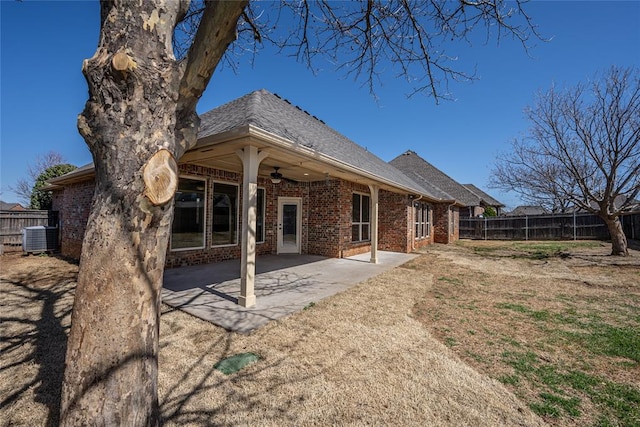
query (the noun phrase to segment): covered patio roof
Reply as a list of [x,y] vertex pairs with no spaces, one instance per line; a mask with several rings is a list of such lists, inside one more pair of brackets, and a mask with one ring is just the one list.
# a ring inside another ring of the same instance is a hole
[[180,159],[180,163],[188,163],[242,173],[243,169],[242,161],[236,152],[249,144],[268,154],[259,166],[258,177],[268,177],[277,166],[285,178],[301,182],[321,181],[333,177],[368,185],[377,185],[381,189],[418,195],[435,202],[455,202],[448,194],[434,192],[407,176],[396,168],[328,126],[321,120],[286,100],[263,89],[255,91],[201,115],[201,121],[198,144]]

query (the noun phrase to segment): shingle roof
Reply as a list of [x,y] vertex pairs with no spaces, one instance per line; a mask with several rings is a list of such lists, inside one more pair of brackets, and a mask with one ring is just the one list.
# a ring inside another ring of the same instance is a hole
[[[278,96],[263,89],[248,94],[207,112],[202,114],[198,138],[200,139],[251,125],[271,133],[362,170],[398,186],[428,197],[434,200],[454,201],[453,194],[444,191],[413,172],[406,174],[328,126],[321,120]],[[93,169],[92,163],[62,176],[50,180],[51,185],[66,181],[76,176],[85,174]]]
[[462,184],[465,188],[473,193],[481,199],[486,205],[498,207],[503,207],[506,206],[485,192],[483,191],[473,184]]
[[442,199],[450,200],[452,198],[430,187],[421,185],[394,167],[328,126],[324,122],[279,96],[262,89],[248,94],[201,115],[199,139],[249,125],[254,126],[325,155],[367,172],[382,179],[437,200]]
[[518,216],[539,215],[543,215],[549,213],[542,207],[540,206],[522,205],[517,207],[510,212],[505,214],[508,216]]
[[13,210],[17,208],[19,210],[24,210],[24,208],[21,204],[17,203],[10,203],[2,201],[0,201],[0,210]]
[[392,165],[406,174],[412,177],[416,175],[422,178],[421,183],[427,182],[441,191],[449,195],[456,200],[466,206],[477,206],[481,203],[479,197],[470,192],[470,191],[412,151],[408,151],[398,156],[389,162]]

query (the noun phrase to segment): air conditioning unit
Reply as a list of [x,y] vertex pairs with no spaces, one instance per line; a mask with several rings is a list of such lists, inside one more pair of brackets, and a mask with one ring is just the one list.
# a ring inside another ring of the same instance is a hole
[[42,226],[32,226],[23,228],[23,242],[22,246],[24,252],[43,252],[56,251],[58,248],[58,227]]

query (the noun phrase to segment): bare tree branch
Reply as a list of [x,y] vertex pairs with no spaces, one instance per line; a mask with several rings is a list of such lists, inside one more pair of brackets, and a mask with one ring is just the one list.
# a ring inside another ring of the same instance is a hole
[[[438,0],[368,0],[355,2],[311,1],[293,1],[281,0],[279,7],[274,8],[272,3],[250,2],[238,25],[240,41],[231,46],[227,56],[233,56],[261,48],[262,42],[275,45],[284,53],[294,57],[315,73],[328,65],[363,83],[374,96],[381,75],[391,72],[406,79],[410,87],[409,96],[422,93],[432,96],[436,101],[451,98],[448,87],[450,81],[466,81],[475,79],[475,73],[459,69],[456,63],[457,55],[448,53],[461,41],[470,44],[479,39],[500,41],[505,38],[516,39],[527,50],[532,40],[544,40],[524,8],[526,0],[509,3],[499,0],[453,2]],[[226,57],[224,63],[233,65],[234,61]]]
[[492,187],[520,193],[525,200],[556,210],[572,207],[598,215],[609,224],[615,224],[617,220],[634,202],[640,191],[640,71],[635,68],[624,69],[613,67],[589,84],[580,84],[573,88],[562,91],[553,88],[547,92],[539,95],[534,106],[524,112],[532,125],[525,138],[513,141],[512,152],[501,154],[497,159],[492,178]]
[[226,1],[207,1],[196,34],[187,54],[184,75],[181,83],[180,94],[184,109],[194,109],[197,102],[204,91],[217,65],[225,53],[228,47],[235,39],[235,30],[239,17],[243,14],[244,8],[248,4],[248,0],[230,2]]
[[19,199],[25,206],[29,206],[31,203],[31,197],[34,185],[41,174],[46,170],[53,166],[66,163],[65,158],[58,152],[52,150],[42,155],[38,155],[33,164],[28,164],[27,171],[27,175],[17,180],[15,186],[10,186],[9,189],[18,195]]

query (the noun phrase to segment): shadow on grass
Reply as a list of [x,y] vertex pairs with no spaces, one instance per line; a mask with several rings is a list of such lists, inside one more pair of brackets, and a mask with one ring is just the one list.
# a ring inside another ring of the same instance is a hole
[[[2,357],[0,364],[0,406],[4,411],[10,408],[13,412],[2,415],[3,421],[10,425],[37,425],[56,426],[59,422],[64,365],[78,268],[61,260],[54,268],[35,268],[18,274],[5,268],[0,277],[0,303],[3,308],[0,314],[0,353]],[[163,421],[172,424],[186,424],[207,425],[218,424],[220,416],[228,415],[225,402],[240,402],[238,413],[245,421],[259,423],[267,420],[295,422],[296,407],[306,398],[301,395],[275,402],[264,397],[290,383],[303,383],[318,374],[301,374],[299,378],[278,378],[263,387],[260,392],[252,392],[238,388],[230,388],[223,402],[209,402],[204,407],[198,403],[211,390],[232,383],[257,380],[263,370],[279,369],[286,359],[259,360],[259,369],[246,369],[228,376],[221,376],[211,361],[210,354],[220,355],[220,359],[233,355],[232,345],[235,334],[224,332],[211,342],[203,352],[189,362],[189,366],[182,375],[167,381],[165,390],[160,399],[160,413]],[[46,418],[37,410],[29,410],[31,400],[46,406]],[[169,314],[174,310],[164,305],[162,316]],[[34,268],[39,259],[34,257]]]
[[[70,315],[72,308],[76,269],[69,264],[69,269],[39,270],[35,269],[25,273],[11,274],[3,274],[0,291],[3,309],[0,315],[0,322],[2,326],[0,350],[3,362],[0,366],[0,373],[5,377],[14,380],[11,384],[4,384],[0,398],[0,407],[6,408],[10,405],[23,399],[33,389],[35,401],[46,405],[49,411],[44,425],[53,426],[58,424],[61,392]],[[34,364],[37,368],[36,376],[30,375],[29,369]]]

